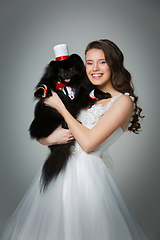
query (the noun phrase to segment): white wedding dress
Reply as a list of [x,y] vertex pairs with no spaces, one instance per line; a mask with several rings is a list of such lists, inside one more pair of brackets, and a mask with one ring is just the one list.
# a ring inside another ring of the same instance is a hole
[[[3,233],[1,240],[132,240],[146,240],[148,239],[140,228],[138,224],[130,214],[125,204],[119,191],[112,178],[104,161],[108,162],[107,153],[108,147],[116,141],[123,133],[122,129],[118,128],[113,134],[98,147],[94,151],[87,153],[83,151],[77,142],[73,148],[71,157],[70,157],[65,171],[59,174],[59,176],[51,182],[45,192],[40,192],[40,181],[41,171],[40,171],[16,210],[9,220]],[[96,124],[99,119],[108,109],[116,99],[123,94],[117,96],[112,98],[106,107],[102,105],[93,105],[90,109],[81,111],[78,118],[86,127],[91,128]]]

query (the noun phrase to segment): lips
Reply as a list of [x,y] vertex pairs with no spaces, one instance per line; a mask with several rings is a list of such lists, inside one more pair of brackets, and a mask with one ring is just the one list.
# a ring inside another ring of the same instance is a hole
[[92,77],[95,78],[99,78],[103,76],[103,74],[101,73],[96,73],[92,74]]
[[69,83],[71,79],[65,79],[64,81],[68,83],[68,81]]

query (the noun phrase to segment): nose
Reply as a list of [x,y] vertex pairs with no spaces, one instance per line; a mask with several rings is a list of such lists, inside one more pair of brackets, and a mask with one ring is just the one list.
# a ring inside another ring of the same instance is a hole
[[93,68],[94,73],[95,72],[99,70],[99,66],[98,63],[94,63]]

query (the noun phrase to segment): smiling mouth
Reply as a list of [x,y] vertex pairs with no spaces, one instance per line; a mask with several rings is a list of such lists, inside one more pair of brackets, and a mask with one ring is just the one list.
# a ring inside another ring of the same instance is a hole
[[102,73],[98,73],[96,74],[92,74],[92,78],[93,76],[94,78],[103,76],[103,74]]
[[71,79],[65,79],[64,81],[68,83],[68,81],[69,83]]

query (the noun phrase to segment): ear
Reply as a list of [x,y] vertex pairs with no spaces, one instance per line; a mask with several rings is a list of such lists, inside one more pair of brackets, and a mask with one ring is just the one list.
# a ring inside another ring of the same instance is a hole
[[78,54],[74,54],[70,55],[70,58],[75,61],[78,61],[83,62],[81,58]]
[[49,63],[49,67],[53,70],[57,70],[58,68],[64,66],[62,65],[66,63],[64,62],[68,60],[67,58],[66,60],[58,61],[54,61],[54,60]]
[[54,67],[56,64],[56,60],[55,62],[54,60],[50,62],[49,65],[50,67]]
[[48,71],[49,72],[55,75],[59,67],[60,64],[61,66],[61,62],[59,61],[54,61],[54,60],[50,62],[48,66],[49,66]]

